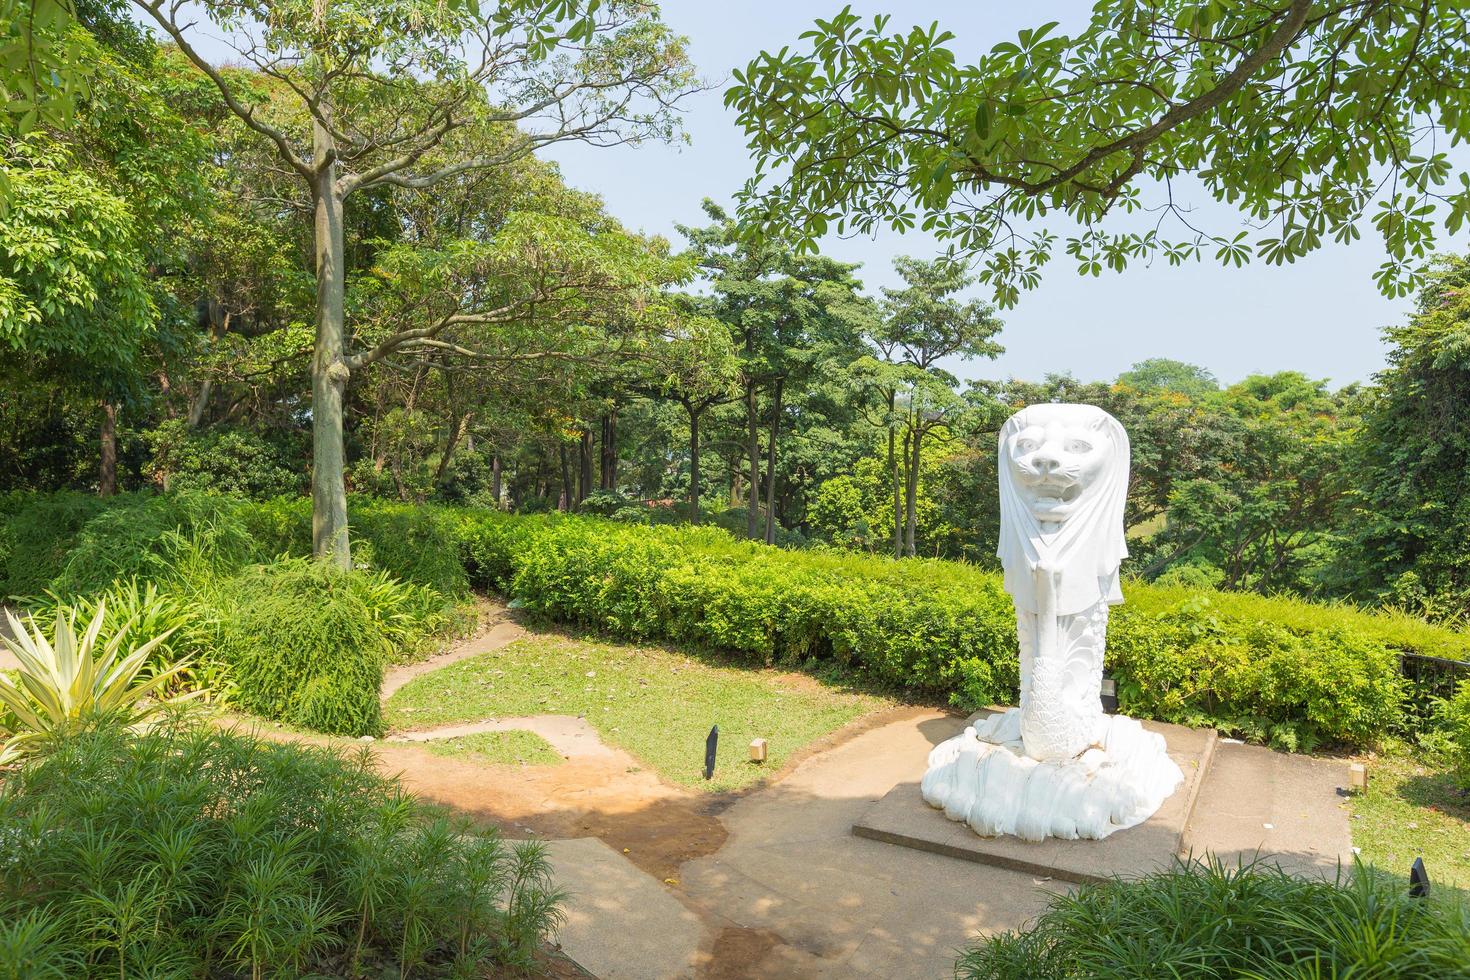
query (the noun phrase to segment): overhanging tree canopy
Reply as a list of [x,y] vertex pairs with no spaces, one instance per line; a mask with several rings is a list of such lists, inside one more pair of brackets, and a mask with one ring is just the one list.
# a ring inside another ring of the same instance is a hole
[[[1386,295],[1403,295],[1417,287],[1440,225],[1454,233],[1470,211],[1470,174],[1452,164],[1449,148],[1470,136],[1470,98],[1462,81],[1470,70],[1470,25],[1459,0],[1256,0],[1096,0],[1089,25],[1071,37],[1047,23],[994,47],[972,65],[959,59],[939,25],[891,33],[886,16],[866,23],[848,8],[803,35],[803,49],[764,53],[739,73],[726,95],[748,137],[758,171],[744,192],[744,214],[760,227],[796,235],[809,246],[824,234],[922,227],[981,263],[980,275],[1003,305],[1014,304],[1060,247],[1090,275],[1162,256],[1173,264],[1210,255],[1225,264],[1292,262],[1330,240],[1351,241],[1368,214],[1389,256],[1375,278]],[[1173,195],[1180,181],[1191,178],[1243,215],[1240,228],[1199,228]],[[1113,228],[1105,218],[1142,209],[1154,220]]]

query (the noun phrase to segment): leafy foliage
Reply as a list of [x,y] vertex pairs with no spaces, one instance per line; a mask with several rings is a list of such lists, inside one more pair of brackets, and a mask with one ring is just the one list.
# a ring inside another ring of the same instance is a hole
[[[1013,609],[996,575],[962,565],[934,560],[895,560],[816,552],[783,552],[732,540],[719,530],[631,526],[578,518],[552,520],[481,513],[464,517],[460,534],[473,583],[504,590],[531,612],[637,639],[660,638],[737,653],[760,662],[837,662],[882,685],[947,695],[966,708],[1013,701],[1018,682]],[[1110,660],[1124,710],[1137,716],[1208,725],[1297,751],[1326,742],[1366,744],[1385,736],[1396,719],[1402,691],[1394,647],[1420,644],[1422,649],[1463,655],[1464,637],[1422,624],[1401,630],[1405,620],[1263,597],[1132,584],[1109,629]]]
[[957,977],[993,980],[1111,978],[1167,974],[1205,978],[1293,978],[1305,976],[1453,977],[1461,975],[1470,953],[1470,910],[1461,903],[1441,903],[1411,898],[1400,881],[1378,877],[1361,865],[1332,881],[1294,877],[1266,863],[1229,867],[1214,861],[1184,863],[1139,879],[1090,884],[1055,899],[1030,930],[999,934],[975,942],[957,962]]
[[135,619],[109,624],[104,602],[99,604],[84,631],[78,634],[76,611],[58,608],[49,636],[36,620],[22,621],[6,610],[9,631],[0,638],[21,664],[15,681],[0,673],[0,718],[9,735],[0,753],[0,766],[51,747],[69,732],[104,719],[121,718],[132,725],[144,724],[168,707],[194,699],[201,691],[165,696],[166,687],[189,665],[184,660],[145,674],[152,650],[167,640],[170,630],[143,638]]
[[61,570],[83,527],[107,507],[107,503],[94,495],[63,491],[49,494],[13,493],[6,495],[0,508],[0,593],[5,597],[39,597]]
[[382,734],[379,698],[383,665],[392,650],[390,632],[401,612],[392,609],[393,586],[359,572],[342,571],[308,559],[287,559],[274,564],[255,567],[228,582],[228,594],[219,596],[224,605],[217,656],[229,667],[237,685],[235,702],[248,711],[324,732],[357,736]]
[[[1470,68],[1465,25],[1453,0],[1415,6],[1285,0],[1245,4],[1200,0],[1095,0],[1090,18],[1071,35],[1043,22],[965,62],[940,24],[895,31],[886,15],[866,21],[849,8],[815,24],[796,45],[761,54],[735,75],[725,97],[747,135],[758,175],[746,186],[744,212],[765,230],[813,245],[824,235],[922,227],[983,262],[981,275],[1003,305],[1014,305],[1060,251],[1086,276],[1161,257],[1173,264],[1209,256],[1226,266],[1293,262],[1330,240],[1353,241],[1370,220],[1389,257],[1375,277],[1384,293],[1399,297],[1415,288],[1440,226],[1454,234],[1470,211],[1470,175],[1456,170],[1444,148],[1470,135],[1464,95],[1442,81]],[[1240,214],[1243,229],[1204,230],[1180,210],[1177,187],[1190,177]],[[1115,216],[1154,211],[1136,224]]]
[[32,358],[40,365],[83,377],[124,376],[136,368],[142,343],[155,327],[156,309],[146,281],[145,259],[128,201],[78,167],[64,149],[38,137],[8,147],[0,172],[12,195],[0,219],[0,341],[8,357]]
[[0,789],[0,838],[7,842],[0,868],[0,945],[8,963],[30,962],[29,976],[156,975],[263,976],[296,975],[466,975],[497,967],[525,970],[560,919],[562,895],[553,885],[543,844],[506,845],[495,835],[440,816],[376,771],[367,753],[350,757],[327,749],[276,744],[207,727],[163,726],[143,735],[102,727],[65,738],[50,755],[10,775]]
[[1464,786],[1470,789],[1470,681],[1463,681],[1453,696],[1442,701],[1436,706],[1435,717],[1455,778]]
[[135,579],[142,582],[183,583],[225,575],[263,556],[244,525],[238,500],[196,492],[164,495],[138,494],[121,497],[90,520],[80,532],[50,590],[65,598],[99,592],[120,579]]
[[151,452],[150,468],[156,479],[170,491],[209,491],[260,498],[299,493],[305,488],[305,475],[290,464],[291,455],[248,430],[218,427],[202,432],[191,431],[183,419],[167,420],[148,434]]
[[1470,499],[1463,490],[1470,475],[1470,291],[1470,265],[1464,258],[1448,258],[1439,264],[1409,323],[1386,331],[1390,367],[1377,378],[1378,385],[1369,402],[1355,462],[1354,549],[1347,562],[1357,595],[1374,597],[1449,621],[1470,614],[1470,558],[1463,545],[1470,533]]

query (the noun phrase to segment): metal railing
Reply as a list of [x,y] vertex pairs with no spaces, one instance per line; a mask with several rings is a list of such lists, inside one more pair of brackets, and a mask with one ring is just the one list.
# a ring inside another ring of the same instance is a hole
[[1412,653],[1400,653],[1401,671],[1406,683],[1405,697],[1400,718],[1401,734],[1414,735],[1421,734],[1431,729],[1435,702],[1452,697],[1461,682],[1470,680],[1470,662]]

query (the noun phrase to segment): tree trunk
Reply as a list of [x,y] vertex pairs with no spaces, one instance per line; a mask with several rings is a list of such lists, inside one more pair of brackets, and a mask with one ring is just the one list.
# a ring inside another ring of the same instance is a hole
[[612,491],[616,489],[617,473],[616,418],[617,414],[615,408],[608,411],[602,418],[602,427],[600,481],[600,489]]
[[576,497],[576,501],[579,506],[588,494],[592,483],[593,436],[589,427],[583,430],[579,446],[579,476]]
[[919,478],[921,430],[916,426],[912,432],[910,449],[906,491],[906,512],[904,549],[907,556],[912,557],[916,556],[916,506],[917,486]]
[[747,383],[746,399],[747,405],[747,450],[749,466],[749,484],[746,496],[747,518],[747,538],[755,540],[758,532],[759,504],[760,454],[757,409],[757,388],[753,381]]
[[492,457],[492,496],[497,509],[502,508],[502,491],[503,487],[502,464],[500,456],[497,451]]
[[571,474],[570,463],[565,442],[563,442],[558,444],[561,481],[561,490],[558,503],[558,510],[567,511],[571,509],[572,503]]
[[314,160],[327,162],[317,172],[314,183],[317,327],[312,364],[313,465],[312,470],[313,524],[313,555],[343,568],[351,568],[345,482],[344,395],[350,373],[344,361],[345,331],[344,294],[345,290],[343,204],[337,184],[334,137],[319,121],[313,126]]
[[766,509],[765,540],[768,545],[775,545],[776,510],[776,476],[775,471],[784,384],[784,378],[777,377],[774,385],[773,402],[766,472]]
[[696,526],[700,524],[700,501],[701,497],[700,476],[700,445],[699,422],[701,410],[697,410],[687,402],[685,406],[689,416],[690,443],[689,447],[690,455],[690,523]]
[[100,451],[98,493],[100,497],[106,498],[116,494],[116,405],[110,402],[104,402],[102,406],[103,412],[100,434]]
[[895,408],[896,392],[890,390],[888,398],[889,417],[888,432],[888,464],[892,476],[893,498],[893,557],[903,557],[903,490],[900,479],[900,466],[896,446],[896,433],[893,418],[893,412]]

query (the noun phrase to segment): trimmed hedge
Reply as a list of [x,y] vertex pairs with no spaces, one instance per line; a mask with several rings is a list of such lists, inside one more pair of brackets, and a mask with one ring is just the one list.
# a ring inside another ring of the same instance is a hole
[[[464,596],[470,587],[500,592],[535,614],[632,638],[669,640],[725,651],[761,664],[779,661],[839,664],[885,686],[946,698],[964,708],[1014,701],[1018,678],[1014,612],[997,575],[966,564],[926,559],[891,559],[824,550],[790,551],[737,540],[721,529],[638,525],[554,514],[517,516],[475,508],[422,507],[357,497],[351,504],[357,565],[381,569],[387,577],[362,576],[377,633],[397,648],[422,636],[447,597]],[[1288,749],[1307,750],[1321,743],[1370,744],[1397,722],[1403,693],[1397,658],[1401,650],[1470,660],[1470,637],[1403,616],[1289,599],[1130,582],[1110,621],[1108,658],[1123,710],[1137,716],[1220,729]],[[298,497],[256,502],[200,494],[133,495],[102,502],[74,494],[0,497],[0,566],[9,593],[32,594],[62,585],[88,591],[117,575],[173,576],[178,586],[228,606],[235,576],[284,574],[251,568],[272,558],[305,556],[310,550],[310,502]],[[326,709],[289,708],[303,724],[339,724]],[[284,711],[292,698],[263,697],[257,710]],[[365,707],[346,716],[367,720]],[[395,578],[416,588],[395,590]]]
[[[460,513],[457,534],[472,584],[504,592],[530,612],[636,639],[664,639],[729,651],[759,662],[834,660],[882,684],[949,698],[964,708],[1014,701],[1018,678],[1014,611],[997,575],[960,563],[919,559],[890,559],[821,551],[786,551],[735,540],[715,529],[642,527],[578,517],[522,517],[478,511]],[[1384,736],[1396,719],[1403,693],[1396,655],[1402,649],[1464,657],[1470,642],[1461,634],[1419,623],[1405,629],[1402,617],[1372,615],[1353,608],[1136,583],[1126,585],[1127,602],[1113,611],[1109,632],[1109,667],[1118,684],[1121,708],[1136,716],[1218,728],[1286,749],[1307,750],[1324,742],[1363,746]]]

